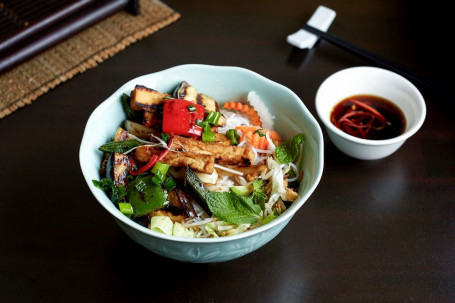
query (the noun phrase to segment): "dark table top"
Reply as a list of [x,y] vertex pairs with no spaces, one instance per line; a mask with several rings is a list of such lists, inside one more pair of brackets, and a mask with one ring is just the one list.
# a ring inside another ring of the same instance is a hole
[[296,31],[322,3],[338,13],[329,32],[398,63],[442,85],[449,85],[451,54],[444,32],[451,26],[448,6],[439,1],[424,2],[397,0],[293,1],[189,1],[169,0],[169,4],[183,15],[180,20],[130,47],[107,61],[49,92],[33,103],[0,121],[0,302],[88,302],[92,301],[199,302],[453,302],[455,298],[455,123],[451,106],[453,99],[422,88],[428,111],[424,126],[393,155],[378,161],[360,161],[345,156],[330,142],[325,131],[325,167],[319,186],[282,232],[268,244],[253,253],[232,261],[212,264],[187,264],[157,256],[130,240],[92,196],[81,174],[78,152],[84,126],[92,110],[124,83],[137,76],[188,63],[241,66],[252,70],[293,90],[316,117],[314,99],[317,88],[326,77],[343,68],[371,64],[321,40],[312,50],[298,51],[286,42],[286,36]]

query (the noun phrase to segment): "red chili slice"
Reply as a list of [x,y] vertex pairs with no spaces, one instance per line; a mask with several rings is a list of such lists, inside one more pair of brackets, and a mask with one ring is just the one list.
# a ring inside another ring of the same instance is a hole
[[138,170],[134,171],[132,170],[132,166],[130,163],[129,173],[132,175],[137,175],[146,171],[152,168],[156,163],[160,161],[167,155],[172,144],[174,139],[174,135],[175,134],[171,133],[169,142],[167,145],[167,147],[159,156],[155,154],[151,158],[147,164],[142,167]]
[[368,105],[355,99],[349,99],[349,101],[362,108],[370,112],[381,122],[383,128],[385,126],[386,122],[386,120],[384,116],[375,109]]

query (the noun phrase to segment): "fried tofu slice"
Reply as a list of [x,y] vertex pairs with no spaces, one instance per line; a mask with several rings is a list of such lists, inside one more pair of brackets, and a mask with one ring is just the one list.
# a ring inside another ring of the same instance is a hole
[[169,96],[170,98],[170,95],[155,90],[141,85],[136,85],[134,89],[131,91],[130,98],[131,98],[130,105],[132,109],[137,110],[144,110],[150,112],[156,111],[157,107],[163,104],[164,100],[164,97]]
[[[159,161],[171,166],[176,167],[182,167],[189,166],[193,170],[204,173],[213,173],[215,160],[214,156],[208,153],[197,153],[181,151],[169,151],[167,155]],[[139,146],[135,151],[135,156],[136,160],[143,163],[147,163],[153,155],[162,153],[163,149],[159,149],[154,147],[148,146]]]
[[[177,167],[188,166],[192,169],[198,172],[209,174],[213,173],[215,161],[221,165],[234,165],[237,167],[250,167],[254,159],[254,154],[249,146],[243,147],[230,145],[225,136],[219,134],[215,137],[220,141],[213,143],[208,143],[191,138],[179,136],[174,136],[174,140],[170,152],[160,161],[172,166]],[[163,149],[149,146],[140,146],[135,151],[135,158],[140,162],[147,163],[154,154],[160,154]]]
[[155,109],[157,110],[144,111],[142,125],[148,128],[153,128],[159,126],[161,126],[162,122],[162,118],[160,114],[159,113],[159,109]]
[[[196,153],[208,153],[214,156],[216,162],[222,165],[250,166],[255,158],[250,146],[236,146],[228,144],[221,135],[217,137],[222,141],[212,143],[208,143],[190,138],[179,136],[175,136],[174,139],[173,149]],[[223,142],[223,145],[218,143]]]
[[209,154],[200,154],[189,152],[173,152],[171,151],[160,161],[174,167],[182,167],[189,166],[192,170],[208,174],[213,173],[215,160],[214,156]]

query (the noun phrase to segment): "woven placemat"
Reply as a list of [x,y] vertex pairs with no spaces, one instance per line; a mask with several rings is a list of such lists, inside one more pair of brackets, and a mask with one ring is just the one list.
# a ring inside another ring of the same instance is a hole
[[137,41],[159,30],[180,18],[180,14],[159,0],[139,0],[140,15],[135,16],[123,11],[117,13],[105,19],[38,55],[28,61],[5,73],[0,76],[0,119],[6,117],[20,108],[30,104],[40,96],[62,83],[71,79],[76,75],[96,66]]

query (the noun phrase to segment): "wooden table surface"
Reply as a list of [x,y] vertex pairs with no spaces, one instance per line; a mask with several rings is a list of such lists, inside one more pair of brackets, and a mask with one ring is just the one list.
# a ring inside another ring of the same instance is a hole
[[241,66],[252,70],[293,90],[316,117],[314,98],[318,87],[326,77],[341,69],[371,64],[321,40],[312,50],[298,51],[286,42],[286,36],[296,31],[322,3],[338,12],[330,32],[406,67],[444,87],[451,85],[449,67],[453,61],[452,49],[446,45],[451,24],[448,7],[440,1],[424,2],[397,0],[257,1],[194,1],[170,0],[166,2],[183,15],[180,20],[130,47],[93,69],[78,76],[41,97],[33,103],[0,121],[0,302],[365,302],[455,302],[455,121],[451,104],[455,99],[421,88],[428,110],[424,126],[393,155],[378,161],[360,161],[345,156],[330,141],[325,132],[325,164],[322,178],[316,190],[281,233],[269,243],[255,252],[233,261],[211,264],[182,263],[158,256],[133,242],[121,230],[90,193],[81,173],[78,156],[79,146],[86,121],[96,106],[127,81],[138,76],[186,63]]

